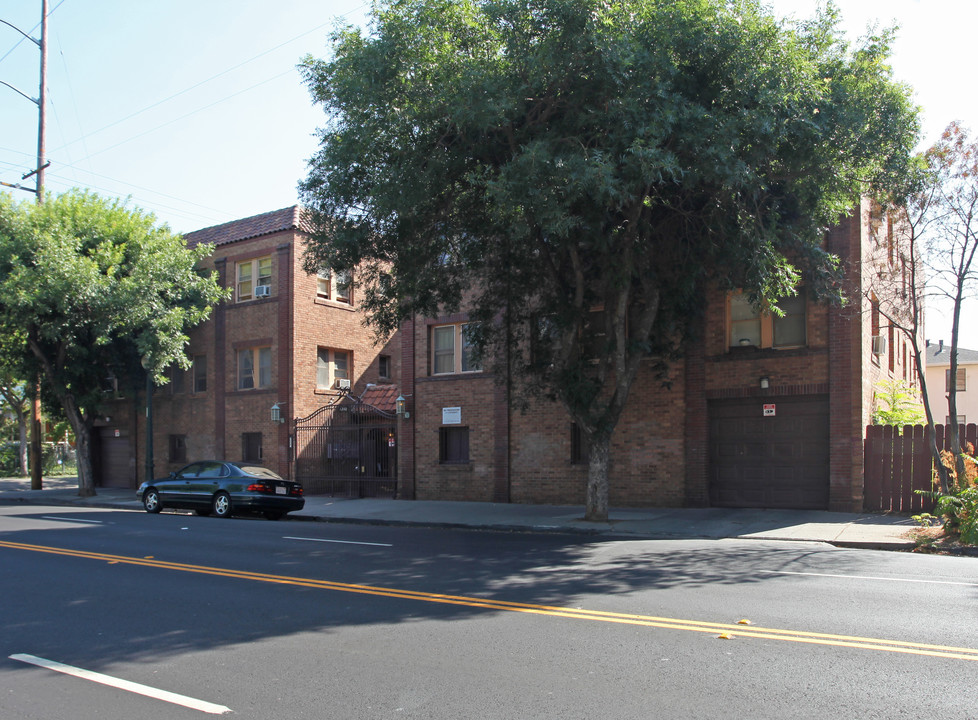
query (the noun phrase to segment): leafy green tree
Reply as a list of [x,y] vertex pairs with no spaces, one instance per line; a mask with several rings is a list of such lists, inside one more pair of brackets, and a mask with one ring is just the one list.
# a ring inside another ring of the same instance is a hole
[[26,476],[28,472],[27,452],[28,448],[28,419],[30,399],[26,391],[26,385],[9,373],[1,373],[0,378],[0,397],[6,407],[10,410],[17,428],[18,445],[18,471],[21,476]]
[[838,296],[837,261],[822,248],[825,229],[848,213],[856,197],[873,187],[887,189],[904,176],[918,125],[907,88],[893,82],[887,63],[891,34],[869,36],[853,49],[844,44],[832,6],[806,24],[779,23],[757,0],[396,0],[377,5],[368,31],[345,27],[333,34],[331,60],[304,59],[303,77],[328,118],[300,191],[318,229],[306,267],[356,268],[366,307],[380,332],[394,331],[404,318],[467,309],[479,325],[471,339],[490,365],[562,402],[588,443],[587,518],[607,518],[610,440],[642,362],[664,371],[679,354],[710,283],[723,289],[743,288],[759,304],[790,296],[802,276],[813,296]]
[[162,373],[171,363],[188,364],[184,351],[188,329],[205,319],[213,305],[224,296],[214,276],[197,270],[197,263],[209,254],[210,247],[187,248],[180,237],[164,226],[156,226],[154,216],[87,192],[74,191],[49,199],[42,205],[14,202],[9,195],[0,195],[0,332],[9,336],[21,331],[27,337],[25,362],[40,371],[45,387],[61,405],[76,437],[80,496],[95,495],[91,459],[91,431],[106,397],[104,392],[106,377],[130,378],[140,372],[140,359],[147,359],[150,372],[162,380]]
[[914,425],[923,423],[926,419],[922,403],[917,399],[916,392],[905,384],[895,380],[885,380],[878,385],[874,397],[874,408],[871,421],[876,425],[896,425],[901,427],[905,425]]

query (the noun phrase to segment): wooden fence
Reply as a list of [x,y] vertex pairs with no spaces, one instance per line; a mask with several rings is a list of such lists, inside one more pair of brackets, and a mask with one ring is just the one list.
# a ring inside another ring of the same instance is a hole
[[[921,425],[913,426],[907,425],[898,433],[895,426],[867,426],[865,443],[864,511],[927,512],[933,510],[934,500],[914,492],[918,490],[933,491],[933,463],[927,444],[925,427]],[[978,426],[973,424],[959,426],[960,442],[964,445],[969,442],[978,448]],[[938,448],[950,450],[949,443],[950,438],[943,425],[935,425]]]

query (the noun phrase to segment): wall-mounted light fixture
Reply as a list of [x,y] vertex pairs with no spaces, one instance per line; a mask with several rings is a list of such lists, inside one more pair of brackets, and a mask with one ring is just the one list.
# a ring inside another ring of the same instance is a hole
[[407,410],[407,401],[403,395],[399,395],[395,401],[396,415],[406,420],[410,418],[410,414]]
[[277,423],[284,423],[285,419],[282,415],[280,404],[277,401],[271,408],[271,421]]
[[769,389],[770,385],[770,379],[766,376],[762,376],[759,381],[761,390],[765,390]]

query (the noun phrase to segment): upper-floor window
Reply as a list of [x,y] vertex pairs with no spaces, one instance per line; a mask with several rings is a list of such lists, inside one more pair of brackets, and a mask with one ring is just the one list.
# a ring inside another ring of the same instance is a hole
[[391,357],[388,355],[380,355],[378,359],[378,375],[380,379],[386,380],[391,378]]
[[198,393],[206,392],[207,388],[207,368],[206,355],[194,355],[192,360],[193,392]]
[[347,351],[324,348],[319,348],[317,352],[317,389],[327,389],[335,387],[337,380],[350,380],[351,374],[350,367],[351,363],[350,359],[351,353]]
[[[960,367],[957,368],[955,388],[956,391],[966,391],[966,368]],[[945,391],[951,391],[951,372],[948,368],[945,372]]]
[[271,256],[237,263],[236,268],[236,297],[238,302],[246,301],[261,297],[266,297],[270,294],[271,280]]
[[185,376],[186,372],[178,365],[173,365],[170,371],[172,394],[181,394],[185,392]]
[[343,303],[352,304],[352,274],[348,271],[332,271],[324,268],[317,275],[317,298]]
[[473,346],[469,336],[471,323],[460,323],[449,325],[436,326],[432,329],[431,340],[432,374],[449,374],[482,371],[481,364],[475,361],[473,354]]
[[257,347],[237,350],[237,389],[242,390],[266,388],[271,386],[271,347]]
[[763,348],[781,348],[802,347],[807,344],[807,301],[804,289],[800,288],[796,295],[778,301],[777,306],[781,311],[781,315],[754,307],[744,293],[731,294],[728,321],[728,342],[731,347],[748,346]]

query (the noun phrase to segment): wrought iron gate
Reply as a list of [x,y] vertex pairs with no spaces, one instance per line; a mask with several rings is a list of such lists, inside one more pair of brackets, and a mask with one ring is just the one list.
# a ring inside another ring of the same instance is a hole
[[350,497],[394,497],[397,493],[395,415],[379,410],[354,396],[344,395],[305,418],[296,420],[293,442],[293,478],[301,483],[308,494],[320,494]]

